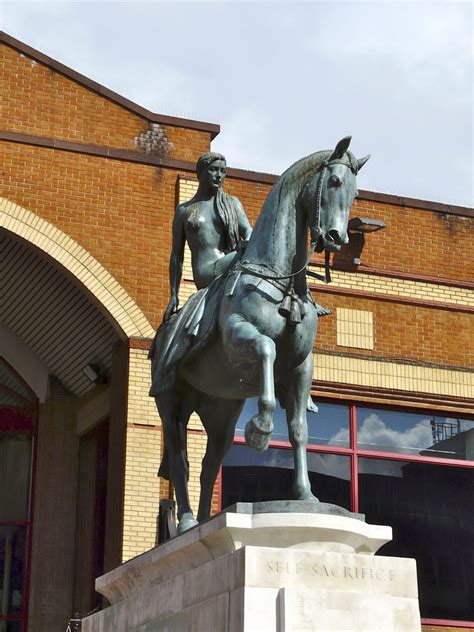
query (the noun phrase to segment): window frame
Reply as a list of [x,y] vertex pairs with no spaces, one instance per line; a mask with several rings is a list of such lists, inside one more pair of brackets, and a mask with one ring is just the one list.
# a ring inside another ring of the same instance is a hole
[[32,559],[32,544],[34,509],[34,492],[36,484],[37,434],[39,411],[39,399],[22,377],[4,358],[0,356],[0,363],[10,371],[23,386],[30,395],[29,399],[24,398],[25,406],[21,408],[13,406],[0,406],[0,433],[15,435],[20,433],[31,437],[31,449],[28,504],[27,519],[22,521],[0,520],[0,526],[13,526],[24,527],[26,531],[26,542],[23,595],[23,606],[21,611],[4,615],[0,614],[0,622],[20,622],[22,632],[26,632],[28,627],[31,571]]
[[[474,414],[456,411],[446,411],[425,407],[400,406],[389,404],[379,404],[362,400],[318,397],[318,402],[330,404],[344,405],[348,407],[349,423],[349,447],[340,447],[308,443],[307,451],[312,452],[342,455],[350,457],[350,483],[351,511],[359,514],[359,469],[358,462],[359,458],[371,458],[381,460],[416,462],[446,467],[462,467],[474,470],[474,460],[466,460],[417,455],[383,451],[360,449],[357,444],[358,427],[357,422],[357,408],[370,408],[376,410],[383,410],[415,414],[427,414],[431,416],[460,415],[461,419],[474,421]],[[474,628],[474,621],[422,618],[421,621],[423,625],[430,625],[463,628]],[[271,440],[268,448],[275,448],[291,450],[292,446],[289,441]],[[216,483],[218,487],[218,511],[222,510],[222,465]],[[234,435],[233,445],[245,445],[245,440],[243,436]]]

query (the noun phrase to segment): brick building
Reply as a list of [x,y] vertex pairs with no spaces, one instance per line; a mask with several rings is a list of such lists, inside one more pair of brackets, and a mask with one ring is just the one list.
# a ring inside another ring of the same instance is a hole
[[[194,163],[220,131],[217,125],[154,114],[8,36],[1,34],[1,94],[2,98],[0,228],[0,631],[61,632],[75,610],[84,614],[97,605],[93,578],[157,544],[158,500],[171,494],[168,483],[155,477],[162,448],[162,431],[149,390],[148,348],[168,298],[168,262],[173,214],[178,200],[190,199],[196,187]],[[383,548],[387,554],[413,556],[418,560],[421,611],[425,630],[474,629],[473,534],[474,453],[473,298],[472,209],[360,190],[351,215],[384,221],[386,228],[372,236],[354,232],[344,253],[334,257],[332,285],[313,284],[314,295],[334,313],[322,320],[315,350],[314,394],[321,411],[309,416],[311,477],[320,499],[366,513],[369,522],[393,525],[395,542]],[[256,459],[243,444],[241,422],[215,489],[214,510],[239,500],[270,499],[286,492],[291,461],[282,415],[278,410],[274,444]],[[239,197],[253,223],[276,176],[229,168],[225,190]],[[197,501],[199,468],[206,441],[198,418],[188,426],[192,498]],[[188,256],[182,288],[182,299],[194,291]]]

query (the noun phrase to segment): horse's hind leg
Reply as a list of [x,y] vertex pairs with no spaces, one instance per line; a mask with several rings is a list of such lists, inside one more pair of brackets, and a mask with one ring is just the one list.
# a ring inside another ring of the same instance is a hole
[[271,338],[260,333],[256,327],[237,314],[229,318],[224,335],[224,345],[229,358],[240,363],[258,363],[260,368],[260,392],[258,400],[258,413],[247,424],[245,430],[245,436],[247,444],[256,451],[262,451],[267,450],[273,429],[273,416],[276,405],[274,382],[274,363],[276,355],[275,343]]
[[293,448],[294,462],[294,492],[297,500],[317,500],[312,493],[308,473],[306,448],[308,440],[307,411],[308,396],[310,391],[313,371],[313,363],[312,354],[309,354],[303,363],[292,372],[289,381],[285,400],[287,420],[289,432],[289,438]]
[[193,516],[188,493],[189,463],[187,458],[186,433],[187,422],[193,409],[191,403],[182,392],[179,396],[174,392],[161,394],[155,399],[160,416],[162,420],[165,438],[165,444],[168,455],[169,473],[170,479],[174,486],[177,503],[179,524],[178,533],[184,532],[198,523]]
[[198,516],[198,522],[202,521],[209,517],[210,513],[214,484],[224,457],[233,442],[235,426],[243,406],[244,400],[226,400],[214,398],[208,398],[197,406],[197,411],[205,428],[207,435],[207,443],[206,452],[203,460],[200,480],[201,488]]

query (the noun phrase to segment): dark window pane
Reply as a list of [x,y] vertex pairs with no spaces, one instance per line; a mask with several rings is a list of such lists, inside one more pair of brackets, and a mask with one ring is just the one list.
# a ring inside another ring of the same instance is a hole
[[31,438],[27,436],[13,435],[6,433],[0,436],[0,521],[26,521],[28,517],[29,488],[30,482],[31,456]]
[[[309,443],[339,447],[349,447],[349,406],[316,402],[318,407],[318,413],[307,412]],[[277,402],[274,419],[274,431],[271,438],[276,441],[288,441],[288,431],[285,412]],[[236,427],[236,436],[243,436],[246,423],[258,412],[257,403],[257,398],[253,398],[246,401]]]
[[366,514],[367,523],[392,525],[393,531],[393,541],[382,547],[379,554],[403,557],[414,557],[417,561],[421,616],[429,618],[474,620],[474,529],[474,469],[450,467],[427,464],[360,458],[359,463],[359,489],[360,511]]
[[24,575],[26,559],[26,527],[13,526],[0,524],[0,613],[3,615],[15,613],[21,611],[23,606],[24,582]]
[[0,621],[0,632],[21,632],[23,628],[22,627],[21,621],[17,620],[8,620],[4,621]]
[[357,407],[357,417],[358,445],[360,449],[420,455],[442,458],[451,458],[465,460],[474,460],[474,421],[422,414],[406,413],[389,410],[381,410]]
[[[225,457],[222,472],[222,504],[224,508],[237,502],[254,502],[293,498],[292,488],[293,482],[293,454],[291,450],[272,448],[263,453],[257,454],[244,445],[234,445]],[[350,457],[309,452],[308,457],[309,474],[313,492],[321,501],[333,503],[350,508]]]

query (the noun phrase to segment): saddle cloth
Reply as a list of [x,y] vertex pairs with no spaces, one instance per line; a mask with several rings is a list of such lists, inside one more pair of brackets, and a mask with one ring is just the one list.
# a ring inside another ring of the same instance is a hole
[[159,326],[153,341],[148,356],[151,361],[152,384],[148,394],[153,397],[175,385],[178,367],[182,361],[200,351],[211,341],[217,330],[218,309],[225,289],[227,275],[222,275],[211,282],[209,286],[198,291],[189,298],[180,310]]

